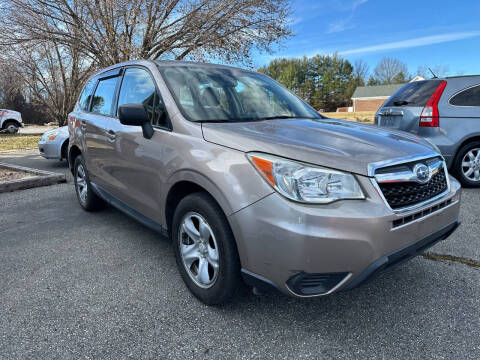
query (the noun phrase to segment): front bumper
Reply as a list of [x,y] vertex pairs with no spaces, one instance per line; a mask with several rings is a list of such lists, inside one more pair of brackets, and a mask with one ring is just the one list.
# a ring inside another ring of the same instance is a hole
[[[267,283],[287,294],[300,297],[323,295],[355,287],[377,274],[389,264],[399,263],[418,254],[427,247],[444,238],[442,230],[451,226],[452,230],[446,232],[447,236],[454,231],[458,222],[460,203],[460,185],[455,179],[450,178],[451,184],[449,193],[425,207],[408,212],[399,214],[389,209],[377,193],[370,182],[369,178],[359,176],[359,181],[366,194],[366,200],[346,200],[322,206],[301,204],[288,201],[276,193],[272,194],[232,215],[230,219],[239,250],[244,276],[253,284]],[[306,292],[299,291],[295,286],[295,279],[300,279],[303,274],[313,275],[308,278],[310,289]],[[398,220],[406,218],[410,221],[402,221],[400,226]],[[319,284],[323,286],[315,288]]]
[[344,291],[352,289],[365,283],[373,279],[378,275],[395,267],[411,259],[416,256],[421,255],[426,250],[440,241],[444,240],[450,236],[457,228],[461,224],[458,220],[441,229],[419,241],[381,257],[367,267],[357,278],[342,289]]
[[47,159],[61,159],[61,151],[62,143],[55,139],[52,141],[39,141],[38,144],[39,151],[41,156]]

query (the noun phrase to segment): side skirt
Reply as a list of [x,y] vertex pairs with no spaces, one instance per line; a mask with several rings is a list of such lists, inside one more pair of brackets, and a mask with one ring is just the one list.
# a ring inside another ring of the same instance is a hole
[[167,228],[153,220],[145,216],[122,201],[118,199],[103,189],[95,183],[91,182],[92,188],[95,193],[101,198],[109,204],[131,217],[135,219],[144,225],[157,232],[164,236],[168,237],[168,233]]

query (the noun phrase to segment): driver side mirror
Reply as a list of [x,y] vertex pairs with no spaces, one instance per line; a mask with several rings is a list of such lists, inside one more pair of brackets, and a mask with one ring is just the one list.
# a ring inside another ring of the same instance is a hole
[[119,118],[121,124],[125,125],[134,126],[141,126],[142,128],[143,136],[148,139],[152,137],[154,132],[153,128],[147,113],[143,105],[141,104],[126,104],[120,106],[118,110],[118,114]]

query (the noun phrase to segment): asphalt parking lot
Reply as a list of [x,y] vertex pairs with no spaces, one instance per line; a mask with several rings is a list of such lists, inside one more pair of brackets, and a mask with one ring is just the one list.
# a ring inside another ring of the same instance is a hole
[[[187,359],[264,358],[420,359],[480,359],[480,268],[455,261],[440,261],[418,257],[358,289],[321,298],[299,300],[276,294],[255,296],[244,290],[231,304],[220,307],[206,307],[189,294],[178,274],[169,241],[112,208],[93,214],[82,211],[77,203],[70,176],[68,183],[0,195],[0,358],[66,359],[73,358],[150,358]],[[433,253],[480,261],[480,190],[466,189],[463,194],[462,225],[450,238],[429,250]],[[43,160],[35,151],[0,154],[1,161],[53,171],[68,173],[65,163]]]

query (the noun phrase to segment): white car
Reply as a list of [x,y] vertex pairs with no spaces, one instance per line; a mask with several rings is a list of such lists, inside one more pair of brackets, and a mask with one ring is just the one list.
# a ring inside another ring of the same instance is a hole
[[16,111],[5,109],[0,109],[0,132],[6,132],[12,134],[17,133],[20,127],[23,127],[23,123],[21,113]]
[[52,130],[46,131],[42,136],[38,144],[40,155],[47,159],[67,160],[67,152],[68,148],[69,138],[68,126],[64,126]]

